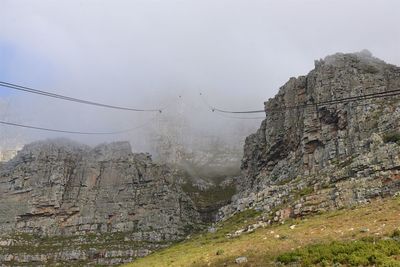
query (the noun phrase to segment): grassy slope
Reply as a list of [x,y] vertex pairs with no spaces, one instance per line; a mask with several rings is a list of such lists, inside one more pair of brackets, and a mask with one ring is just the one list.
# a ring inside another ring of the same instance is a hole
[[295,264],[301,264],[301,266],[319,266],[324,267],[333,266],[336,264],[341,264],[345,266],[375,266],[396,267],[400,267],[400,231],[396,230],[391,237],[387,237],[381,238],[372,236],[370,237],[355,241],[335,241],[328,243],[324,243],[311,245],[289,252],[285,252],[278,257],[278,262],[284,263],[288,265]]
[[[248,214],[237,216],[224,224],[221,229],[215,233],[200,234],[186,241],[177,244],[127,265],[131,267],[170,266],[237,266],[233,260],[240,256],[248,256],[249,263],[240,266],[274,266],[274,261],[278,255],[309,245],[323,242],[356,240],[368,236],[382,236],[389,235],[400,226],[400,199],[387,199],[385,200],[375,200],[370,204],[347,210],[336,211],[314,216],[309,218],[289,221],[282,225],[275,225],[259,229],[252,233],[244,234],[239,237],[231,239],[226,238],[225,234],[251,222],[252,219],[245,218]],[[290,229],[290,225],[296,225],[295,229]],[[247,217],[251,217],[255,214],[251,214]]]

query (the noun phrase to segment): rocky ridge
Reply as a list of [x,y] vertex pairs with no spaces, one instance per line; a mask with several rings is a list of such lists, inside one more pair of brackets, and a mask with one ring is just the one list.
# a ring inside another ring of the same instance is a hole
[[[164,166],[153,163],[149,154],[133,154],[128,142],[105,144],[92,148],[65,140],[51,140],[31,144],[24,147],[15,158],[3,165],[0,172],[0,227],[2,235],[0,246],[0,262],[6,264],[33,262],[45,263],[71,261],[81,264],[93,263],[109,265],[133,260],[136,256],[143,256],[155,249],[184,238],[190,230],[200,223],[200,217],[191,200],[174,181],[174,171]],[[30,246],[48,244],[49,251],[41,251],[39,247],[34,254]]]
[[242,175],[239,181],[239,191],[231,204],[222,208],[218,213],[221,220],[250,207],[264,212],[269,221],[274,221],[351,206],[367,202],[372,199],[394,195],[400,191],[400,96],[395,96],[322,105],[321,102],[400,89],[400,68],[373,57],[367,50],[359,53],[344,54],[339,53],[315,62],[315,69],[305,76],[290,79],[279,91],[277,95],[265,103],[266,118],[257,132],[246,139],[242,164]]
[[[232,233],[232,237],[289,218],[353,206],[400,193],[400,96],[325,104],[321,102],[400,89],[400,68],[373,57],[368,51],[349,54],[336,54],[315,62],[315,68],[308,75],[290,79],[273,99],[265,102],[266,118],[257,132],[246,139],[240,177],[221,181],[221,187],[211,186],[205,181],[191,184],[177,171],[163,165],[153,163],[149,154],[133,154],[128,143],[122,142],[102,145],[92,148],[64,140],[39,142],[28,145],[12,160],[0,166],[0,263],[4,265],[46,264],[111,265],[134,260],[184,238],[207,217],[210,209],[214,212],[215,206],[209,206],[209,202],[225,203],[226,199],[215,198],[221,189],[228,188],[227,197],[235,191],[230,185],[236,183],[238,192],[233,198],[232,202],[219,210],[218,219],[223,220],[247,209],[255,209],[262,212],[261,221]],[[192,177],[198,176],[197,172],[190,173],[183,168]]]

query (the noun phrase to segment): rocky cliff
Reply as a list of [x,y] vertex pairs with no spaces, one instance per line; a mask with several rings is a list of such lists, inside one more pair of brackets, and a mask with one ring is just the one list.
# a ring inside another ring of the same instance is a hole
[[[0,262],[4,263],[43,262],[41,263],[73,261],[83,264],[90,262],[107,265],[131,260],[138,256],[144,256],[154,249],[168,245],[171,241],[181,240],[199,221],[199,216],[191,200],[175,182],[173,172],[165,166],[154,164],[148,154],[132,154],[129,143],[123,142],[102,145],[92,148],[65,140],[54,140],[34,143],[24,147],[15,158],[3,165],[0,172],[0,227],[2,235],[0,250]],[[47,244],[48,250],[36,251],[28,248]]]
[[265,102],[266,117],[257,133],[248,137],[245,144],[239,193],[232,204],[220,210],[220,220],[236,212],[251,207],[272,214],[271,220],[279,220],[291,216],[297,216],[364,203],[374,198],[396,194],[400,189],[400,101],[400,96],[394,95],[389,97],[323,104],[323,102],[400,89],[400,68],[373,57],[367,50],[359,53],[347,54],[336,54],[315,62],[315,67],[308,75],[290,79],[279,91],[275,97]]
[[[10,161],[0,164],[0,265],[90,265],[110,265],[130,261],[182,239],[203,221],[210,221],[215,211],[237,191],[231,203],[219,209],[218,218],[224,220],[241,211],[252,208],[263,212],[260,221],[251,227],[262,227],[274,221],[358,205],[375,199],[399,194],[400,190],[400,68],[373,57],[368,51],[350,54],[336,54],[315,62],[315,67],[308,75],[289,79],[276,96],[265,103],[266,118],[257,132],[246,139],[240,177],[217,177],[218,183],[211,187],[206,179],[191,179],[207,177],[189,165],[179,171],[153,162],[148,154],[133,154],[128,143],[122,142],[102,145],[92,148],[65,140],[37,142],[26,146]],[[357,97],[385,92],[399,90],[387,97]]]

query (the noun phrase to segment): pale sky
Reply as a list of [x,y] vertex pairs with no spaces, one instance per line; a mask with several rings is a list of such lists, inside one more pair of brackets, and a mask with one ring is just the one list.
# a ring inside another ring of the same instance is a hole
[[[264,101],[273,96],[290,77],[307,74],[313,67],[314,60],[336,52],[353,52],[368,48],[373,55],[393,64],[400,65],[400,0],[279,0],[273,1],[239,0],[190,0],[184,1],[156,0],[0,0],[0,80],[85,99],[119,105],[142,108],[155,108],[169,106],[163,116],[175,118],[185,117],[189,129],[188,134],[216,135],[227,139],[237,129],[248,128],[254,130],[261,121],[226,119],[209,112],[197,96],[201,90],[209,102],[218,107],[235,110],[262,109]],[[89,131],[110,131],[134,127],[150,120],[152,115],[113,111],[14,92],[0,87],[0,97],[9,102],[7,120],[53,128]],[[125,139],[138,140],[143,137],[143,131],[128,136],[96,137],[69,137],[88,143]],[[60,135],[17,129],[30,140]],[[2,138],[14,137],[14,130],[0,126]],[[154,122],[150,127],[153,132],[158,126]]]

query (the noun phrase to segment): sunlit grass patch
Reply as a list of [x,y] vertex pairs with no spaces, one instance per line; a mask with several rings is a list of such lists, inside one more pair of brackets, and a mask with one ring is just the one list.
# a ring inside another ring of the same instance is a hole
[[277,261],[287,265],[296,263],[302,266],[333,266],[336,264],[341,264],[347,266],[400,266],[400,241],[392,238],[380,238],[378,239],[371,237],[353,241],[337,241],[326,243],[310,245],[292,252],[284,253],[277,257]]
[[[384,237],[400,236],[400,231],[392,232],[400,226],[400,199],[391,198],[384,200],[378,200],[366,205],[329,212],[302,219],[294,219],[288,220],[282,225],[273,225],[257,229],[251,233],[246,233],[234,238],[228,238],[227,234],[236,231],[261,219],[260,213],[253,210],[249,210],[237,214],[228,220],[218,225],[216,233],[200,233],[187,240],[138,260],[128,265],[134,267],[143,266],[147,267],[188,266],[195,267],[210,266],[214,267],[225,266],[238,266],[235,262],[236,257],[244,256],[248,258],[248,262],[239,266],[257,267],[276,266],[278,257],[286,253],[299,253],[309,246],[315,246],[328,255],[331,249],[354,249],[356,243],[363,248],[360,244],[365,244],[364,253],[374,241],[380,244],[384,255],[384,251],[396,249],[392,240],[386,241]],[[382,260],[382,255],[371,253],[369,255],[372,262],[375,254],[377,261]],[[350,260],[357,262],[357,251]],[[299,261],[298,254],[287,254]],[[323,246],[329,244],[337,244],[328,249]],[[393,259],[400,260],[393,255]],[[385,266],[399,266],[391,264]],[[345,244],[354,244],[349,247]]]

